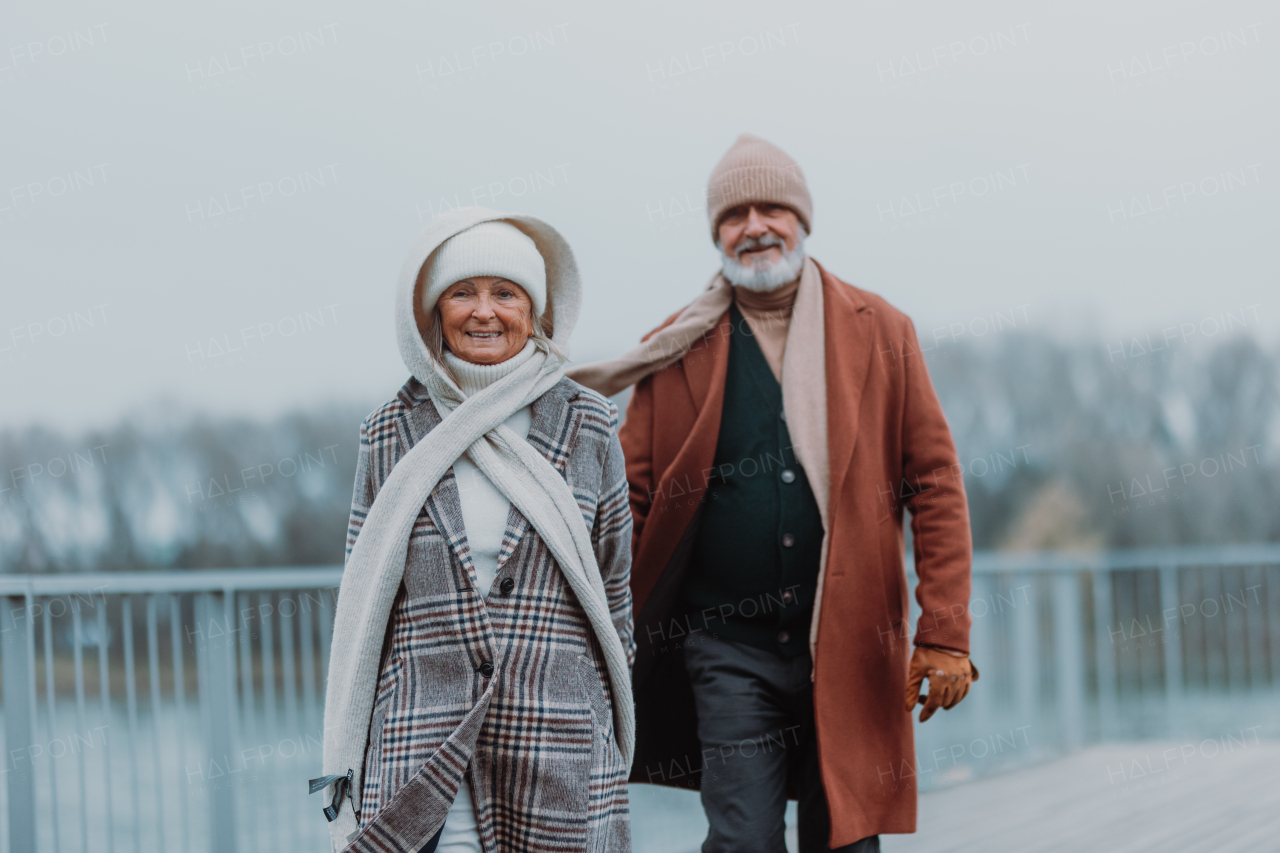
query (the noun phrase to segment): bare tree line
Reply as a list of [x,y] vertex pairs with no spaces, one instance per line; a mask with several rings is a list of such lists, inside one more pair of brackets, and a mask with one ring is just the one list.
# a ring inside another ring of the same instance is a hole
[[[1280,515],[1275,510],[1280,491],[1280,353],[1268,352],[1255,338],[1240,335],[1211,346],[1152,350],[1135,339],[1124,346],[1089,343],[1063,344],[1024,334],[1006,336],[993,346],[954,346],[929,354],[931,371],[964,463],[977,547],[1115,547],[1274,541],[1280,538]],[[1016,465],[1005,464],[1012,448],[1019,448]],[[985,474],[976,460],[989,460]]]
[[366,411],[337,405],[268,421],[197,416],[135,417],[107,429],[69,437],[45,426],[0,433],[0,571],[20,572],[334,564],[341,561],[358,445],[358,425]]
[[[970,502],[976,548],[1086,548],[1280,540],[1280,464],[1280,356],[1243,334],[1207,347],[1148,352],[1145,348],[1059,342],[1027,334],[1009,334],[994,342],[959,342],[933,349],[925,356],[957,442]],[[25,572],[332,564],[341,562],[357,451],[357,427],[366,412],[350,405],[334,405],[269,421],[139,416],[105,429],[69,436],[52,425],[0,432],[0,571]],[[913,487],[905,483],[894,486],[900,497]]]

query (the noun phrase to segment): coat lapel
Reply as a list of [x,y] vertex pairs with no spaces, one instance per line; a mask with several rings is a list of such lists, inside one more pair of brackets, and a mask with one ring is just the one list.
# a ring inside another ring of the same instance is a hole
[[[530,445],[540,452],[563,477],[582,418],[581,413],[574,412],[568,402],[574,392],[572,384],[563,380],[533,403],[530,431],[527,439]],[[509,509],[503,544],[499,553],[497,566],[500,570],[516,549],[530,528],[529,520],[512,504]]]
[[826,376],[828,407],[828,432],[830,471],[830,512],[834,519],[836,512],[836,498],[851,463],[857,438],[861,397],[866,383],[874,349],[873,310],[853,287],[834,277],[819,265],[822,275],[824,295],[824,330],[826,345]]
[[730,311],[726,311],[713,329],[704,334],[702,338],[693,345],[683,358],[684,374],[697,410],[700,414],[712,395],[716,377],[720,379],[719,388],[722,399],[724,373],[726,369],[729,349],[729,338],[732,326]]
[[[450,468],[426,500],[425,508],[433,522],[439,529],[464,568],[474,580],[474,569],[462,518],[460,496],[454,471]],[[417,402],[397,423],[396,427],[405,454],[431,430],[440,424],[442,419],[426,390],[414,381],[415,391],[420,389],[422,398],[414,397]]]
[[426,508],[433,521],[442,532],[453,551],[475,584],[476,578],[471,556],[469,542],[466,537],[456,476],[451,468],[442,479],[427,499]]
[[[691,428],[680,449],[665,470],[655,473],[656,488],[646,525],[636,547],[635,562],[664,567],[648,577],[633,579],[633,594],[638,602],[645,602],[659,580],[700,505],[699,498],[706,492],[708,471],[713,462],[719,435],[729,352],[731,324],[727,310],[720,322],[677,363],[691,396],[694,411]],[[654,377],[655,394],[678,393],[679,385],[666,379],[667,374],[661,373]]]

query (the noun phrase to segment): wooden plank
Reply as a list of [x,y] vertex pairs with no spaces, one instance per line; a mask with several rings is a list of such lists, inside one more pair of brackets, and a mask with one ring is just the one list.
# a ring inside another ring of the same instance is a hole
[[1257,739],[1256,729],[1233,732],[1234,738],[1102,745],[1054,762],[921,795],[917,834],[882,836],[882,849],[888,853],[987,853],[993,850],[1014,850],[1026,853],[1091,850],[1127,853],[1142,851],[1239,851],[1264,849],[1280,829],[1280,742]]

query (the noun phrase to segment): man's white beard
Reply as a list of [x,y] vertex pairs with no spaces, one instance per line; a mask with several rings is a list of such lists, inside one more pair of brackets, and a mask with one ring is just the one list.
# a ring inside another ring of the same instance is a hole
[[801,272],[805,258],[804,237],[802,232],[798,236],[795,248],[788,252],[782,239],[771,234],[758,239],[747,238],[736,248],[739,254],[746,249],[762,246],[777,245],[782,252],[782,258],[770,264],[741,263],[736,256],[729,256],[721,247],[723,276],[733,285],[760,292],[772,290],[797,278]]

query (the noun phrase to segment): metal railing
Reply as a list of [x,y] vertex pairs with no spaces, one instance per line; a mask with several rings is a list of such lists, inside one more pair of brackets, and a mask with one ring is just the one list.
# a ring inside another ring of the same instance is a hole
[[[328,849],[320,797],[308,798],[302,782],[320,772],[322,701],[339,567],[0,577],[0,659],[5,743],[0,806],[0,848],[17,853],[196,851],[218,853]],[[972,655],[982,674],[966,702],[918,727],[916,767],[878,768],[884,783],[929,787],[1107,739],[1230,735],[1249,729],[1280,735],[1274,707],[1280,685],[1280,545],[1072,553],[976,554],[972,601]],[[881,642],[900,629],[909,637],[914,624],[880,629]]]
[[[1115,550],[1093,553],[1032,552],[984,552],[975,554],[971,601],[971,657],[982,675],[964,703],[916,728],[918,784],[923,788],[971,777],[995,766],[1024,763],[1100,741],[1154,738],[1186,739],[1280,737],[1280,717],[1275,710],[1280,694],[1280,544]],[[919,611],[913,599],[911,630]]]
[[276,851],[328,849],[327,831],[317,802],[308,802],[303,782],[320,770],[323,685],[340,567],[0,577],[0,595],[6,596],[0,626],[5,750],[3,832],[8,851],[149,851]]

